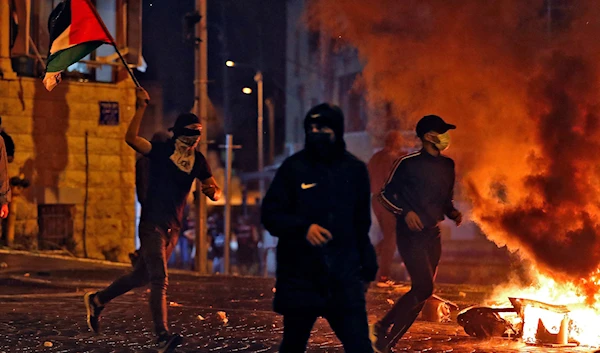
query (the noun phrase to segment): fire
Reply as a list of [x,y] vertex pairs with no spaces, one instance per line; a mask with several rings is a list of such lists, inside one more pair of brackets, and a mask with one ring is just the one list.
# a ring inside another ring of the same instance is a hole
[[[564,341],[576,342],[581,345],[596,347],[600,346],[600,333],[595,325],[600,321],[600,294],[596,294],[591,301],[589,294],[582,291],[582,285],[570,282],[561,283],[549,276],[536,271],[534,284],[526,287],[518,285],[508,285],[496,288],[488,303],[495,307],[511,307],[508,298],[520,298],[549,304],[556,308],[550,309],[526,304],[523,310],[522,317],[514,313],[501,313],[500,316],[515,326],[521,326],[522,338],[525,343],[532,344],[540,343],[539,330],[540,321],[549,334],[556,335],[565,334]],[[600,269],[589,278],[581,281],[597,288],[600,284],[599,275]]]
[[[600,101],[597,94],[600,90],[600,51],[597,39],[600,32],[600,7],[595,0],[570,1],[558,10],[556,18],[546,16],[546,0],[477,1],[413,0],[370,0],[368,6],[357,0],[310,0],[306,18],[310,27],[323,31],[321,37],[344,38],[324,48],[323,55],[335,44],[348,44],[356,48],[363,64],[361,79],[372,108],[391,103],[393,114],[382,114],[375,109],[369,114],[368,131],[377,138],[393,127],[412,129],[420,116],[435,113],[457,124],[449,154],[456,162],[459,185],[457,196],[471,201],[473,207],[469,215],[492,241],[533,261],[539,269],[563,280],[577,281],[587,277],[600,266],[600,157]],[[322,69],[326,71],[331,60],[322,60]]]
[[[357,0],[311,0],[307,16],[309,26],[335,37],[356,48],[364,65],[361,76],[371,107],[391,102],[394,118],[376,111],[369,115],[368,130],[376,139],[395,126],[410,130],[422,115],[436,113],[457,124],[449,154],[456,161],[459,184],[457,195],[472,202],[468,217],[479,225],[489,239],[528,260],[540,270],[532,287],[505,287],[493,297],[505,301],[510,297],[519,297],[568,307],[568,339],[587,345],[600,346],[600,337],[593,330],[600,317],[599,279],[600,257],[600,148],[600,51],[597,38],[600,31],[600,7],[595,0],[567,1],[568,5],[556,10],[558,17],[545,16],[547,0],[478,1],[474,0],[370,0],[368,6]],[[563,316],[534,306],[523,308],[525,340],[537,339],[540,320],[550,335],[564,329]],[[327,71],[330,60],[322,60],[322,69]]]

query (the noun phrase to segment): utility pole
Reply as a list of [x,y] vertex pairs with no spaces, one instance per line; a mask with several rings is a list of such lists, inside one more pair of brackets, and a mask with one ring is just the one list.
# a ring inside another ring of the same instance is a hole
[[231,182],[232,178],[232,171],[233,149],[238,149],[242,147],[239,145],[233,145],[233,136],[230,134],[226,134],[226,141],[225,145],[221,145],[218,147],[226,149],[225,183],[224,187],[225,195],[224,220],[225,245],[224,250],[224,274],[229,275],[230,273],[230,253],[231,231],[231,202],[232,186]]
[[[195,82],[195,97],[197,113],[203,127],[199,148],[201,153],[206,156],[207,152],[207,127],[208,107],[207,84],[207,10],[206,0],[196,0],[196,11],[200,16],[200,21],[196,23],[195,34],[195,71],[196,75]],[[201,184],[199,180],[196,180],[196,229],[195,244],[196,248],[195,265],[196,271],[202,274],[208,274],[207,243],[207,233],[206,224],[207,214],[206,199],[201,192]]]
[[220,64],[222,67],[223,83],[222,87],[223,93],[223,126],[225,134],[232,133],[232,124],[230,119],[229,106],[229,67],[226,66],[225,63],[229,58],[227,38],[227,24],[225,7],[225,3],[221,1],[221,18],[222,24],[221,24],[219,36],[221,44],[222,53],[222,61]]
[[263,142],[264,138],[263,127],[263,102],[264,104],[263,95],[263,76],[261,71],[257,71],[254,79],[257,84],[258,108],[257,128],[258,160],[259,184],[259,199],[261,204],[264,193],[264,179],[262,175],[264,168],[264,151]]
[[267,98],[265,101],[268,111],[268,121],[269,149],[269,165],[272,165],[274,162],[275,150],[275,111],[274,100],[271,98]]

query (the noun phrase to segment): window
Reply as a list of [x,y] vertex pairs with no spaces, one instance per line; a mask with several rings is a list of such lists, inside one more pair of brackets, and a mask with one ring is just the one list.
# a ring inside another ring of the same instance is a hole
[[[18,19],[18,33],[14,45],[11,49],[11,55],[14,69],[19,75],[38,77],[44,72],[42,63],[46,60],[49,50],[48,20],[51,12],[62,0],[14,0],[14,11]],[[126,58],[129,63],[137,64],[141,62],[141,0],[91,0],[111,35],[115,40],[121,52]],[[74,79],[82,81],[115,82],[116,68],[122,65],[117,59],[114,48],[109,45],[103,45],[82,60],[70,66],[62,76],[66,79]]]

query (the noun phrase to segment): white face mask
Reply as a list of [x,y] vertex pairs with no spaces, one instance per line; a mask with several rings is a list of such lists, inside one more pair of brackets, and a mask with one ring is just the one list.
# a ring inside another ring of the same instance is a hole
[[446,132],[442,134],[439,134],[436,136],[439,142],[435,142],[431,141],[440,152],[447,150],[450,144],[450,136],[448,132]]
[[199,136],[179,136],[175,141],[175,146],[174,153],[170,157],[170,158],[180,170],[190,174],[193,168],[195,161],[195,152],[194,148],[199,140]]

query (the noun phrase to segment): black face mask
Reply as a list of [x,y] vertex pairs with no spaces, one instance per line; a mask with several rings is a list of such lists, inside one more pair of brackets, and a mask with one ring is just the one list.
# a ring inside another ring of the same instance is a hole
[[331,141],[331,136],[329,133],[315,132],[311,132],[306,134],[306,150],[313,156],[319,159],[330,159],[334,155],[335,151],[335,142]]
[[197,136],[201,135],[201,130],[197,129],[179,128],[175,128],[177,129],[173,129],[174,137],[177,138],[181,136]]

